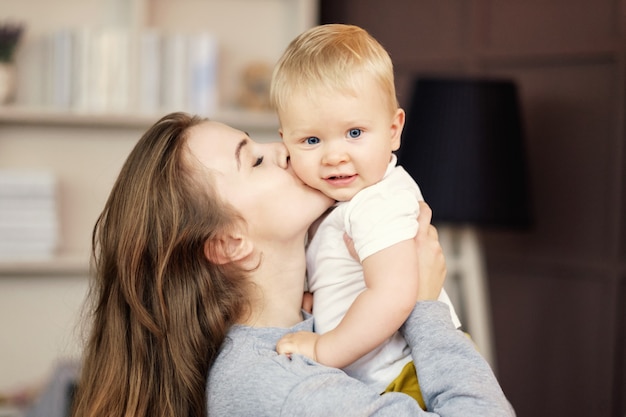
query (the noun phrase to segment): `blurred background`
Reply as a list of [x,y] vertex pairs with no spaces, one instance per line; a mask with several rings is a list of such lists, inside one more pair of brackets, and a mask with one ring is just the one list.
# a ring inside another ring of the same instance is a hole
[[[21,24],[24,28],[11,59],[0,59],[13,68],[14,87],[0,108],[0,175],[0,233],[0,292],[0,400],[13,403],[45,384],[58,365],[79,356],[81,331],[78,318],[87,286],[90,232],[123,160],[143,131],[164,112],[179,108],[201,113],[249,131],[256,140],[276,140],[276,121],[264,103],[269,69],[294,35],[317,23],[351,23],[364,27],[386,47],[394,62],[399,103],[410,110],[414,81],[421,78],[507,79],[517,86],[528,177],[530,228],[514,230],[477,226],[484,257],[496,373],[519,417],[552,416],[626,417],[626,2],[622,0],[385,0],[129,0],[0,0],[0,23]],[[50,243],[45,247],[24,243],[19,251],[5,224],[18,225],[29,210],[52,221],[29,234]],[[26,200],[46,201],[33,209],[15,205]],[[163,62],[182,62],[177,68]]]

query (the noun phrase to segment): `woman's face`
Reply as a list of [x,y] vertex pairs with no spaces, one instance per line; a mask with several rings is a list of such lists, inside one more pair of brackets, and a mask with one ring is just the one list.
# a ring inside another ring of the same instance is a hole
[[288,161],[286,148],[281,142],[267,143],[256,143],[245,133],[220,123],[208,121],[194,127],[189,130],[188,145],[193,156],[214,173],[217,186],[222,198],[236,208],[246,221],[249,233],[255,240],[262,239],[269,241],[286,240],[293,238],[302,238],[302,234],[316,218],[320,216],[334,202],[320,192],[305,185],[294,173]]

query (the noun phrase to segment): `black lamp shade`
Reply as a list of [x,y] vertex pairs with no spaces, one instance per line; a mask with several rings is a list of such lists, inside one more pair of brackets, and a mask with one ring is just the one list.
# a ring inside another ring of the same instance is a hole
[[526,154],[516,84],[509,80],[417,78],[414,84],[401,146],[398,156],[399,162],[416,180],[426,200],[433,210],[433,221],[437,222],[470,224],[489,227],[526,228],[530,226],[530,205],[527,178]]

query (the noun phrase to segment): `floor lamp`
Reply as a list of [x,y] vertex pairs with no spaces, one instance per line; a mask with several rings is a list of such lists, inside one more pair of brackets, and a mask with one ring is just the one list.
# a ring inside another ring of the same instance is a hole
[[463,323],[463,327],[471,336],[478,348],[495,370],[496,362],[488,283],[483,252],[478,233],[480,228],[526,229],[530,226],[530,209],[525,151],[516,84],[510,80],[488,79],[417,77],[414,84],[400,151],[398,155],[399,161],[418,183],[426,200],[433,210],[433,222],[438,229],[449,272],[446,287]]

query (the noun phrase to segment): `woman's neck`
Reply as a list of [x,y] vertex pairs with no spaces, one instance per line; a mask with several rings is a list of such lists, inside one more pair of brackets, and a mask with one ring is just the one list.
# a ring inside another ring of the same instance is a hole
[[251,279],[253,283],[250,301],[250,312],[241,320],[241,324],[257,327],[291,327],[303,319],[301,310],[306,268],[306,262],[304,252],[304,243],[295,247],[277,249],[269,247],[262,251],[263,255],[258,266],[252,273]]

